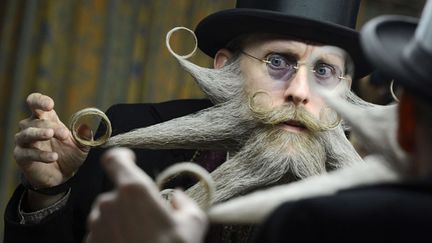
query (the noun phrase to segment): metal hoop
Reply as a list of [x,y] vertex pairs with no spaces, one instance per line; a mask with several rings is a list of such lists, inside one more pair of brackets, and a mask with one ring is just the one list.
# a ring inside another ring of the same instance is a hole
[[204,188],[206,189],[207,195],[204,206],[202,206],[204,210],[209,209],[212,204],[215,191],[215,184],[209,172],[200,166],[196,164],[188,162],[181,163],[175,164],[165,169],[162,173],[158,175],[156,179],[156,183],[159,188],[159,190],[163,190],[163,185],[172,177],[181,173],[188,173],[194,176],[202,182],[205,186]]
[[[75,113],[71,118],[69,127],[71,131],[73,137],[79,144],[84,146],[95,147],[103,144],[107,142],[107,141],[110,137],[112,133],[112,128],[111,123],[109,119],[105,114],[105,113],[100,110],[96,108],[85,108]],[[77,133],[76,128],[77,123],[82,117],[87,116],[91,116],[89,115],[98,116],[102,119],[102,121],[106,127],[107,128],[105,134],[98,139],[94,141],[92,137],[91,140],[86,140],[79,137]]]

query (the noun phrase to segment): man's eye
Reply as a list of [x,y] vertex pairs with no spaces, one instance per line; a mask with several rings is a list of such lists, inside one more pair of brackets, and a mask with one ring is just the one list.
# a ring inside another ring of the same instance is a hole
[[269,65],[271,68],[276,69],[286,68],[287,67],[289,63],[287,59],[283,56],[279,54],[271,54],[268,58],[267,60],[270,62]]
[[320,78],[330,78],[334,76],[335,76],[336,71],[334,67],[331,65],[323,63],[317,64],[314,70],[316,75]]
[[267,57],[267,59],[269,63],[267,65],[267,69],[269,74],[273,80],[283,80],[283,81],[291,79],[295,71],[294,67],[296,62],[292,61],[288,58],[280,54],[274,53]]

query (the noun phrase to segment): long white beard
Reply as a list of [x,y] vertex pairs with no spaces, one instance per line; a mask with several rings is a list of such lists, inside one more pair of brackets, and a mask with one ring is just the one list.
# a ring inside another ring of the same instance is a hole
[[[197,80],[201,87],[211,83],[211,89],[204,89],[208,92],[212,91],[216,94],[207,94],[215,102],[217,101],[216,105],[212,107],[190,115],[178,118],[149,127],[139,129],[112,137],[105,146],[122,146],[155,149],[172,149],[176,148],[191,149],[218,149],[235,150],[240,148],[248,138],[250,133],[259,123],[252,116],[243,97],[243,80],[240,73],[240,66],[237,60],[219,70],[203,68],[196,65],[185,60],[180,59],[185,69],[192,73],[195,77],[200,77]],[[229,93],[224,92],[229,89]]]
[[[203,68],[183,59],[176,57],[180,64],[195,77],[196,81],[207,95],[217,105],[197,113],[175,119],[149,127],[143,128],[111,138],[106,146],[122,146],[153,149],[172,149],[176,148],[209,150],[214,149],[223,149],[236,152],[234,156],[216,169],[211,174],[216,184],[216,196],[213,202],[220,202],[251,191],[277,183],[287,182],[322,173],[329,169],[337,168],[353,162],[362,161],[346,138],[340,125],[335,130],[323,132],[293,134],[263,123],[262,117],[258,118],[249,108],[248,98],[243,89],[244,85],[238,58],[220,70]],[[201,204],[205,197],[203,189],[197,184],[188,190],[189,194]]]
[[[224,201],[237,196],[245,194],[258,188],[262,188],[283,181],[284,183],[325,172],[325,167],[326,155],[324,147],[314,135],[289,133],[269,126],[264,126],[253,131],[253,133],[239,152],[212,172],[211,175],[215,182],[216,190],[213,203]],[[200,183],[190,188],[187,192],[190,196],[196,200],[199,204],[204,205],[206,199],[206,195]]]

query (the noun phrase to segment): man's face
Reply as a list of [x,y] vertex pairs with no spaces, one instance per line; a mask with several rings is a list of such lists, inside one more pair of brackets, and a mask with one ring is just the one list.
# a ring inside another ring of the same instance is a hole
[[[315,82],[324,87],[333,88],[338,85],[341,81],[338,77],[344,75],[346,53],[341,49],[337,47],[310,44],[293,40],[277,39],[266,39],[262,40],[256,40],[249,43],[242,49],[243,53],[240,60],[240,67],[243,73],[246,84],[246,92],[250,97],[263,91],[271,97],[271,107],[277,107],[289,103],[293,104],[298,107],[302,107],[316,118],[319,118],[321,111],[325,105],[322,99],[317,95],[313,93],[309,82]],[[278,124],[285,130],[296,133],[301,132],[305,128],[294,123],[285,122],[285,123]],[[267,63],[263,62],[251,57],[252,56],[267,61]],[[298,67],[293,69],[292,66]]]

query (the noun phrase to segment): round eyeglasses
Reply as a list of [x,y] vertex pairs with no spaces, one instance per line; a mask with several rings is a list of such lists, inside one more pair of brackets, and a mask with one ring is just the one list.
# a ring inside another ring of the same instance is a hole
[[[271,53],[264,59],[259,58],[245,52],[241,50],[241,53],[247,56],[262,62],[266,64],[268,73],[270,77],[274,80],[279,81],[287,81],[292,79],[295,75],[299,69],[301,65],[309,66],[304,62],[296,61],[295,58],[283,54],[277,53]],[[322,62],[317,62],[314,66],[309,68],[314,77],[315,81],[319,84],[326,87],[335,87],[342,80],[346,79],[339,68],[331,64],[326,63]]]

